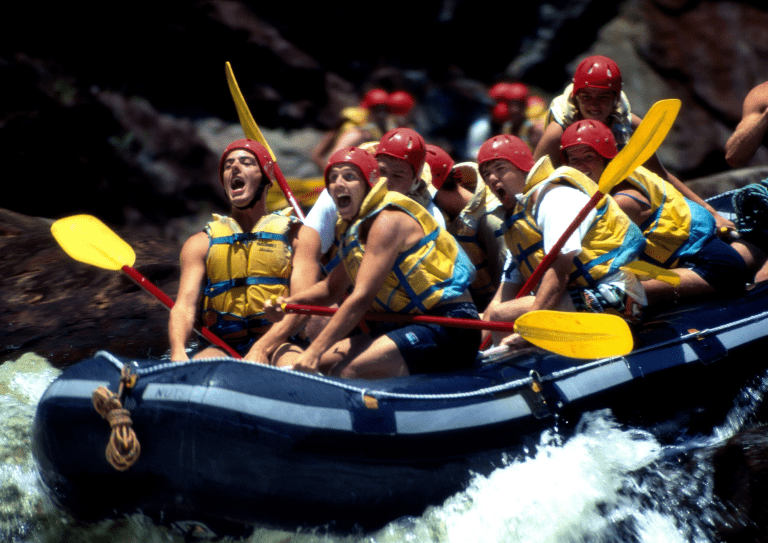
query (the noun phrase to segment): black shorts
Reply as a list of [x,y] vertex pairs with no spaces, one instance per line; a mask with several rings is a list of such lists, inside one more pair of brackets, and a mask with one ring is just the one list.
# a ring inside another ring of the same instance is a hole
[[[481,331],[477,329],[450,327],[432,324],[416,323],[410,324],[377,322],[370,335],[375,338],[385,335],[395,343],[411,374],[435,373],[456,370],[469,367],[474,364],[481,341]],[[427,314],[436,316],[467,319],[479,319],[477,308],[473,303],[442,304],[437,310]]]
[[711,286],[719,292],[737,292],[743,290],[751,279],[751,275],[743,259],[736,250],[727,243],[717,237],[713,237],[694,255],[681,258],[676,267],[691,269],[701,277]]

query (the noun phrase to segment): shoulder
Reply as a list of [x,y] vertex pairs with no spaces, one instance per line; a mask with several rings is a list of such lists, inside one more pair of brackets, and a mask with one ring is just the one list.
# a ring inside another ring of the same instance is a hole
[[534,160],[536,160],[547,154],[551,154],[559,150],[560,140],[565,129],[556,121],[551,121],[544,129],[535,150],[533,154]]
[[744,114],[749,113],[760,112],[768,106],[768,81],[767,81],[751,89],[745,98],[743,106],[744,106]]
[[584,203],[589,200],[589,196],[582,191],[570,185],[552,183],[542,188],[538,193],[537,201],[539,211],[545,213],[572,208],[579,210],[583,207]]
[[181,251],[181,258],[182,264],[196,260],[203,261],[207,255],[209,244],[209,236],[204,232],[200,232],[189,237],[183,245]]
[[563,126],[556,121],[549,121],[549,124],[545,127],[544,131],[544,135],[548,137],[555,137],[559,138],[563,134],[564,130]]
[[374,220],[374,224],[385,225],[390,225],[394,226],[401,225],[407,225],[411,223],[417,223],[416,219],[415,219],[404,210],[394,205],[388,205],[375,215]]
[[551,121],[544,129],[538,146],[555,147],[559,148],[560,140],[564,132],[564,127],[556,121]]
[[396,207],[388,206],[375,215],[372,222],[369,233],[369,241],[376,236],[381,236],[381,239],[393,241],[401,236],[405,236],[417,229],[423,233],[419,222],[405,211]]

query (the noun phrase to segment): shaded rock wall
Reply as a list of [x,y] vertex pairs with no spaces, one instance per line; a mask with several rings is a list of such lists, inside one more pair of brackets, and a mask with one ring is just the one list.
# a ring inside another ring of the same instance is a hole
[[[0,49],[0,70],[6,98],[0,106],[0,155],[7,177],[35,187],[36,199],[24,190],[4,194],[1,206],[26,214],[51,218],[86,209],[116,223],[141,228],[218,209],[223,205],[216,181],[220,137],[238,123],[223,75],[225,61],[230,61],[259,126],[276,132],[273,144],[281,158],[290,152],[280,134],[300,130],[312,141],[333,124],[342,106],[356,103],[360,91],[371,84],[408,88],[418,96],[417,120],[426,136],[449,147],[460,146],[470,120],[484,110],[484,85],[504,75],[522,78],[547,97],[563,89],[579,59],[596,51],[618,59],[634,110],[641,115],[658,99],[674,96],[684,100],[680,117],[659,153],[667,166],[685,180],[726,170],[722,146],[740,117],[741,101],[751,87],[768,78],[768,6],[758,1],[626,0],[557,0],[545,3],[501,3],[489,0],[395,1],[375,17],[362,14],[358,4],[346,0],[295,7],[292,3],[215,0],[155,2],[139,0],[130,4],[82,3],[79,12],[60,2],[41,11],[31,3],[13,3],[0,25],[4,35],[15,36]],[[306,158],[295,165],[298,175],[317,175]],[[761,165],[768,160],[765,147],[749,166]]]
[[[26,216],[0,209],[0,252],[5,256],[0,261],[0,288],[4,294],[0,299],[0,361],[14,359],[29,351],[45,357],[55,366],[63,367],[103,349],[133,357],[161,356],[167,349],[167,313],[161,304],[137,286],[119,271],[106,270],[75,261],[60,248],[50,233],[51,220]],[[121,236],[134,248],[137,258],[135,268],[165,292],[174,297],[178,287],[178,247],[156,239],[145,239],[128,232],[120,232]]]

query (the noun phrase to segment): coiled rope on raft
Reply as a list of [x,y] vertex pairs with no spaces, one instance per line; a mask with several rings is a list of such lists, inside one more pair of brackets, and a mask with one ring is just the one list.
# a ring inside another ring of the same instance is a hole
[[112,430],[105,454],[109,463],[118,471],[124,471],[130,468],[139,458],[141,449],[140,444],[133,429],[129,411],[122,406],[121,400],[124,390],[132,388],[135,384],[137,376],[131,373],[127,363],[121,370],[119,389],[116,393],[103,386],[97,388],[92,395],[93,406],[101,416],[108,421]]
[[736,213],[736,218],[734,221],[740,233],[750,232],[756,229],[763,229],[768,228],[768,179],[748,185],[736,191],[732,197],[732,204]]

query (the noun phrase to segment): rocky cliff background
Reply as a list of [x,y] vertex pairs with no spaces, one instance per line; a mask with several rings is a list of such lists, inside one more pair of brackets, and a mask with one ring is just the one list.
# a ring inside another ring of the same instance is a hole
[[4,9],[0,55],[0,153],[5,189],[0,200],[0,287],[0,362],[32,350],[63,366],[102,348],[130,356],[161,355],[166,347],[166,313],[159,304],[120,274],[74,262],[56,245],[49,233],[51,220],[76,213],[91,213],[106,221],[137,250],[136,268],[174,297],[178,280],[177,257],[180,242],[212,212],[224,210],[216,172],[220,151],[241,133],[224,76],[224,62],[230,61],[252,112],[276,153],[287,178],[320,174],[307,155],[321,133],[334,125],[341,107],[356,104],[362,91],[373,85],[407,89],[416,95],[418,128],[431,140],[459,151],[469,123],[484,110],[485,86],[503,77],[521,79],[547,99],[564,88],[580,58],[597,53],[613,57],[621,67],[633,110],[641,116],[657,100],[674,96],[683,100],[681,114],[659,153],[668,168],[705,195],[764,177],[768,151],[764,146],[746,170],[730,171],[724,161],[724,143],[741,117],[742,99],[754,85],[768,79],[768,7],[760,1],[646,0],[554,0],[545,3],[480,0],[429,0],[366,5],[346,0],[323,3],[212,0],[152,2],[139,0],[129,3],[14,3]]

